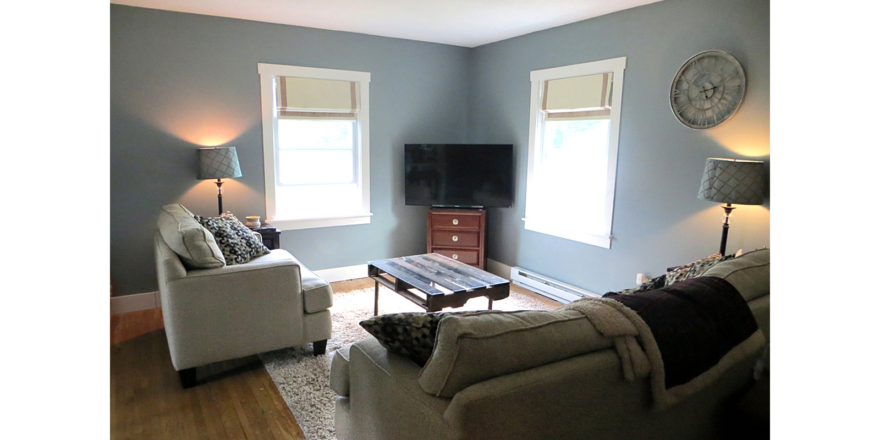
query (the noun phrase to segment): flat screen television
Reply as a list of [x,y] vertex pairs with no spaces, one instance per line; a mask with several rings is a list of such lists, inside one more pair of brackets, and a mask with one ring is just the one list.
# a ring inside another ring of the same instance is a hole
[[405,205],[461,208],[510,207],[513,201],[513,146],[508,144],[405,144]]

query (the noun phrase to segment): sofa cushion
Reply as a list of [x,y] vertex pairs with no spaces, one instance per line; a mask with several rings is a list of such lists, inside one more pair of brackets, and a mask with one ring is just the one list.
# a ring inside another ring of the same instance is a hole
[[419,375],[419,384],[426,393],[441,397],[452,397],[459,391],[473,384],[492,378],[525,370],[578,355],[614,346],[612,340],[600,335],[586,316],[576,311],[559,309],[554,311],[524,311],[510,312],[492,311],[475,314],[448,314],[439,323],[433,353]]
[[723,278],[732,284],[740,293],[747,302],[770,293],[770,249],[759,249],[717,264],[705,272],[702,276],[711,276]]
[[179,204],[170,204],[162,207],[157,224],[159,232],[165,242],[180,259],[183,264],[189,269],[205,269],[222,267],[226,265],[226,260],[212,233],[198,223],[191,212]]
[[227,213],[219,217],[208,217],[194,216],[198,222],[213,234],[225,258],[228,265],[243,264],[256,257],[267,254],[271,251],[255,237],[253,232],[237,219],[234,215]]

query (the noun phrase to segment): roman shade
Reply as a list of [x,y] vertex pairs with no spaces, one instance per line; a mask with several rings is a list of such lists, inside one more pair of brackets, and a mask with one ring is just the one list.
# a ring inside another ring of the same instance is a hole
[[355,120],[360,104],[357,82],[281,76],[277,77],[276,98],[276,107],[278,111],[278,118],[285,119],[319,118],[326,119],[338,119]]
[[597,74],[544,81],[542,109],[548,119],[560,119],[585,118],[601,116],[610,117],[611,103],[612,73]]

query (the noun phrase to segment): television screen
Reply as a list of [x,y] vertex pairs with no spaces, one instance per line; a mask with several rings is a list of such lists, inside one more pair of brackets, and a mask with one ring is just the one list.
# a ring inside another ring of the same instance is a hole
[[405,205],[478,208],[476,207],[511,207],[513,200],[513,146],[494,144],[405,144]]

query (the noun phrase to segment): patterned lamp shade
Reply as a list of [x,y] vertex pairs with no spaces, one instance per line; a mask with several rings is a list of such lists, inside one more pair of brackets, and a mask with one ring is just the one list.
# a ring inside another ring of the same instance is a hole
[[238,178],[242,176],[236,150],[236,147],[214,147],[212,148],[202,148],[198,150],[199,158],[199,168],[198,179]]
[[759,205],[763,203],[763,162],[759,161],[732,159],[708,158],[706,163],[698,198],[716,202],[734,204]]

